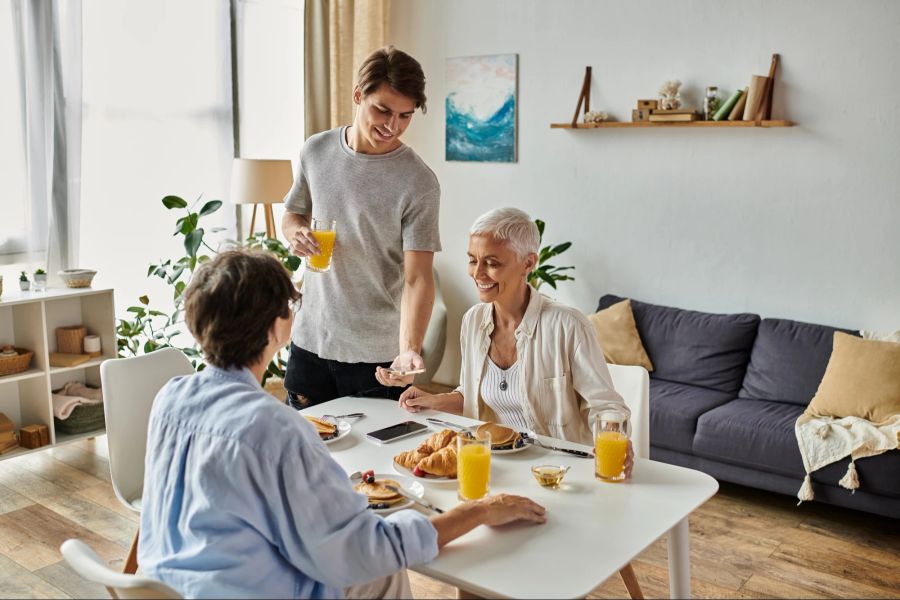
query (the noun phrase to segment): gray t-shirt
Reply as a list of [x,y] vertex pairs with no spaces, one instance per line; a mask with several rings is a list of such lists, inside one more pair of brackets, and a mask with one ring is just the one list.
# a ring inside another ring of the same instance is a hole
[[285,200],[286,210],[316,218],[336,220],[336,240],[330,270],[324,273],[306,271],[303,283],[303,304],[295,320],[292,338],[294,344],[323,358],[349,363],[391,362],[398,354],[404,251],[440,251],[439,224],[440,188],[436,176],[412,149],[404,145],[388,154],[370,155],[355,152],[346,143],[344,126],[309,137],[301,152],[299,173]]

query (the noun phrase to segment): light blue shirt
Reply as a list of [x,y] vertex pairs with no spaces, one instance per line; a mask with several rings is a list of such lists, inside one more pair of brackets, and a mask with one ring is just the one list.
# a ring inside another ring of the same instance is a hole
[[346,586],[364,583],[434,559],[437,554],[437,533],[425,515],[407,509],[383,518],[368,510],[366,496],[354,492],[344,470],[333,460],[312,425],[286,405],[264,392],[250,371],[209,368],[196,374],[171,380],[157,395],[150,415],[139,543],[139,562],[144,573],[166,583],[187,597],[341,598]]

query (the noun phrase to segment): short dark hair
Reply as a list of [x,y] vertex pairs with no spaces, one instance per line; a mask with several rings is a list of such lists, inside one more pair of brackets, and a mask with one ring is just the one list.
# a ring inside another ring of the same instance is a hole
[[357,83],[363,96],[367,95],[375,91],[381,84],[386,83],[397,92],[414,100],[416,108],[420,108],[423,113],[427,113],[425,89],[425,75],[419,62],[409,55],[393,46],[386,46],[371,53],[363,62],[358,71]]
[[197,269],[185,291],[185,318],[188,328],[199,344],[208,363],[223,369],[246,367],[258,360],[269,341],[269,332],[277,317],[286,318],[290,317],[289,301],[298,299],[300,295],[291,280],[287,269],[274,257],[262,251],[232,250],[220,254]]

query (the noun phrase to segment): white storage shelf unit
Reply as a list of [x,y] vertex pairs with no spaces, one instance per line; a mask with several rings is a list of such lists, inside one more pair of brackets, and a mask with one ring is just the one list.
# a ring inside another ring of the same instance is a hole
[[[34,355],[28,370],[14,375],[0,376],[0,411],[13,421],[17,430],[26,425],[43,424],[48,426],[50,433],[50,445],[33,450],[22,448],[0,455],[0,460],[84,438],[104,434],[104,428],[74,436],[56,432],[54,428],[51,392],[72,380],[95,386],[100,386],[100,363],[117,355],[113,289],[86,289],[51,288],[44,292],[29,292],[5,293],[0,299],[0,345],[12,344],[32,351]],[[84,325],[89,335],[99,335],[103,355],[73,367],[50,367],[49,354],[57,351],[56,327]]]

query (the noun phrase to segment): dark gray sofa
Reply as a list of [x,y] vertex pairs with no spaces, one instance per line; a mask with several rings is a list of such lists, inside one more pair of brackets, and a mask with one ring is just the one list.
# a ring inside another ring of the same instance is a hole
[[[795,496],[805,476],[793,426],[816,392],[831,354],[833,333],[839,331],[859,335],[854,331],[782,319],[763,319],[753,314],[712,314],[650,304],[631,299],[634,318],[643,343],[655,369],[650,375],[650,435],[651,459],[701,470],[721,480]],[[857,461],[860,489],[853,494],[837,484],[848,468],[849,458],[828,466],[812,474],[815,500],[900,519],[900,450]],[[600,299],[598,311],[625,298],[607,294]]]

